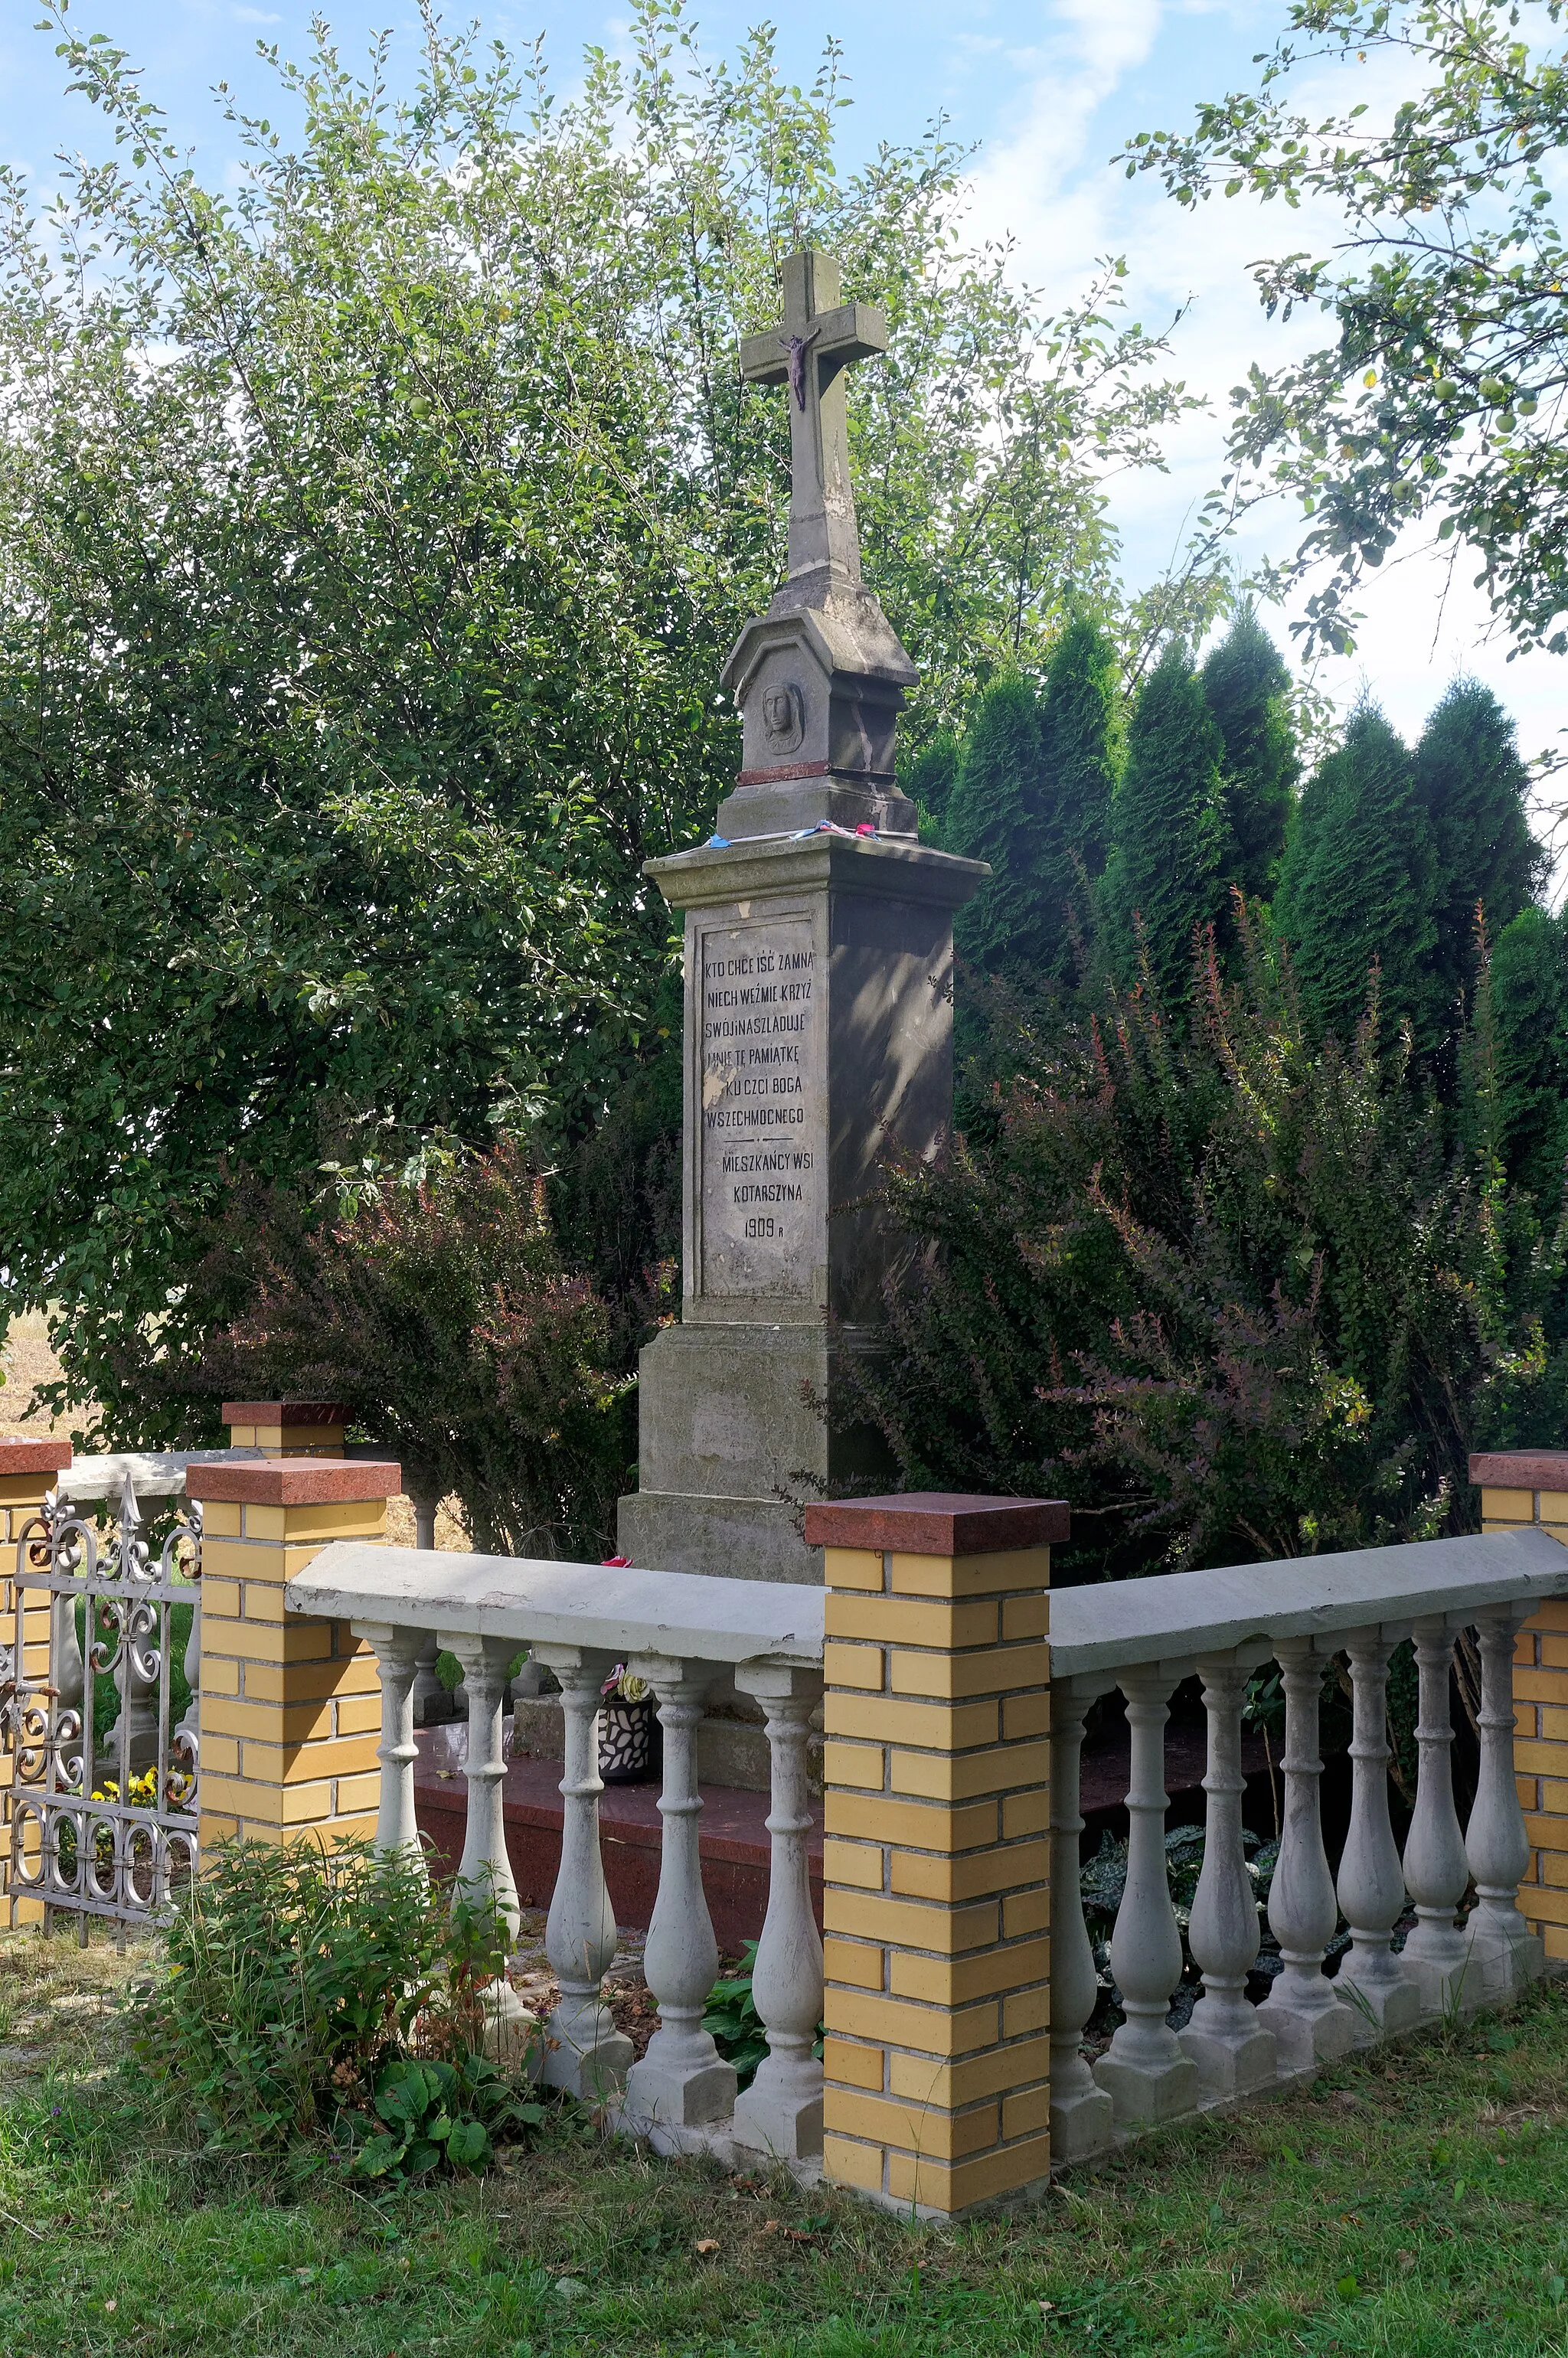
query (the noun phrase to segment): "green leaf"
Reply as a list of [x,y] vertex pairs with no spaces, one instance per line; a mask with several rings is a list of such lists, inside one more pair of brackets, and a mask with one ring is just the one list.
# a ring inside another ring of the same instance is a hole
[[472,2170],[480,2168],[492,2151],[490,2139],[482,2125],[476,2120],[467,2119],[452,2124],[446,2139],[448,2158],[455,2169]]
[[361,2174],[373,2178],[382,2176],[397,2166],[407,2150],[406,2141],[401,2137],[383,2132],[370,2138],[359,2150],[355,2158],[355,2167]]

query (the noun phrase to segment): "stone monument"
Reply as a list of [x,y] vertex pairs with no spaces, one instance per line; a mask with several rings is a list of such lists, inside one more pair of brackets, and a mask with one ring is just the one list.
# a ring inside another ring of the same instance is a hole
[[914,807],[893,783],[896,716],[915,671],[862,575],[849,469],[844,371],[886,346],[881,317],[865,304],[841,303],[838,265],[808,249],[784,265],[784,326],[741,342],[741,373],[749,383],[784,387],[793,434],[788,579],[739,638],[721,676],[743,715],[742,770],[708,845],[647,865],[669,905],[685,911],[684,1264],[682,1314],[641,1356],[639,1489],[620,1504],[619,1544],[634,1563],[735,1576],[820,1580],[820,1559],[799,1534],[795,1498],[886,1469],[874,1433],[835,1412],[847,1360],[875,1347],[884,1282],[901,1245],[871,1195],[887,1146],[930,1156],[950,1124],[952,1094],[952,916],[990,871],[918,843]]

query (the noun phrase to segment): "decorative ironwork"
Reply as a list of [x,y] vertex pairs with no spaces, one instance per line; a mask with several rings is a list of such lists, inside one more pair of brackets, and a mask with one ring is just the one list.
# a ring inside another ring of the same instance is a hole
[[[112,1532],[103,1533],[53,1492],[19,1534],[0,1639],[0,1719],[9,1760],[0,1841],[11,1923],[25,1898],[80,1915],[83,1940],[89,1917],[109,1919],[120,1928],[159,1916],[198,1866],[200,1508],[187,1501],[154,1556],[131,1478],[125,1476]],[[183,1667],[192,1695],[184,1717],[173,1722],[176,1611],[193,1609]]]

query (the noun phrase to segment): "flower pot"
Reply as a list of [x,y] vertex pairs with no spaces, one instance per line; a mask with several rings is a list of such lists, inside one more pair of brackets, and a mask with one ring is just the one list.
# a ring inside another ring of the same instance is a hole
[[604,1697],[600,1709],[599,1771],[604,1784],[631,1784],[648,1780],[659,1769],[661,1755],[660,1732],[654,1698],[649,1694],[632,1701],[617,1694]]

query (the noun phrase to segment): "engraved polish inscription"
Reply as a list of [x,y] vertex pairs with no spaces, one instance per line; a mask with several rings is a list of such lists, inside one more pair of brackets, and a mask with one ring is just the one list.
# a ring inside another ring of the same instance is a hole
[[708,929],[701,936],[700,1034],[702,1283],[707,1293],[809,1295],[820,1230],[820,1108],[816,955],[812,922],[804,917]]

